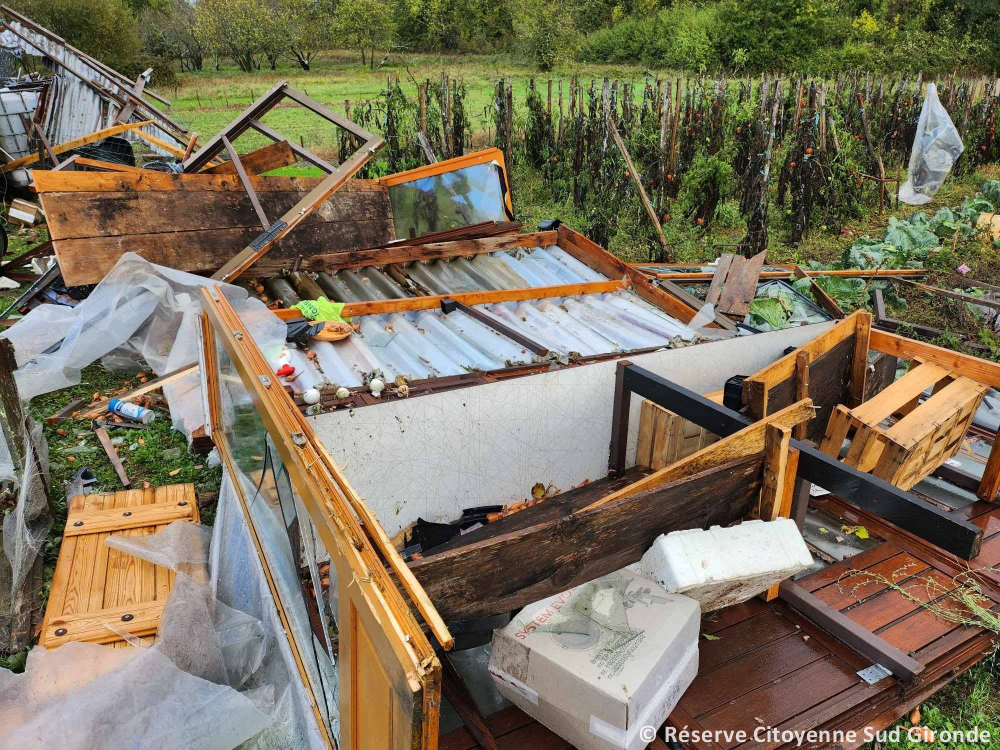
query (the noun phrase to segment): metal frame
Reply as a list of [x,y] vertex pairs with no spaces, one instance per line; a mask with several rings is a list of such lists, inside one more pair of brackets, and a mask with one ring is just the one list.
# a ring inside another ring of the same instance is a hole
[[[384,145],[383,139],[333,111],[282,81],[254,102],[196,152],[183,160],[184,173],[197,173],[225,150],[232,161],[241,182],[265,230],[245,248],[211,277],[223,281],[231,281],[241,275],[317,207],[339,189],[370,160],[374,153]],[[249,129],[253,129],[276,142],[288,139],[259,122],[261,117],[287,98],[352,134],[363,142],[360,148],[338,166],[332,165],[289,140],[289,145],[296,154],[327,172],[328,176],[279,219],[270,222],[266,216],[232,142]]]
[[[887,521],[967,560],[978,554],[984,530],[970,522],[959,519],[938,507],[871,475],[860,472],[821,452],[810,443],[792,438],[791,446],[800,452],[798,475],[857,505],[878,515]],[[629,418],[630,397],[633,392],[724,438],[752,423],[749,418],[634,364],[619,361],[612,428],[610,471],[624,471]]]

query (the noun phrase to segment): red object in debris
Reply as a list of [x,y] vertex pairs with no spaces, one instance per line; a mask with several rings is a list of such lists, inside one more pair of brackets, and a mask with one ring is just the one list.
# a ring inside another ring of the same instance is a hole
[[280,377],[286,377],[291,375],[295,372],[295,368],[289,364],[285,363],[276,372],[275,374]]

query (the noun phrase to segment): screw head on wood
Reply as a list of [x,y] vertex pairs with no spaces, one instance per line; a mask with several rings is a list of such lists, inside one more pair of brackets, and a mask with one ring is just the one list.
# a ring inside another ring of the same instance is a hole
[[77,521],[72,525],[75,527],[80,527],[84,525],[83,522],[84,521]]
[[128,511],[122,513],[123,516],[127,517],[132,515],[132,512]]
[[127,614],[122,615],[121,620],[125,622],[132,621],[130,620],[134,619],[134,615],[130,613],[125,613]]
[[178,501],[178,506],[182,506],[181,507],[188,505],[187,501],[180,501],[179,503]]
[[67,631],[65,628],[59,628],[57,629],[56,629],[54,634],[59,637],[66,635]]

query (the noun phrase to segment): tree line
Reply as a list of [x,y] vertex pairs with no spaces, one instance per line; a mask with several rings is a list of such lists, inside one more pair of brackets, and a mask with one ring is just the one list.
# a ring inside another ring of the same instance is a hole
[[572,61],[640,64],[651,68],[706,73],[756,74],[769,71],[805,71],[828,74],[859,69],[936,73],[995,73],[1000,67],[1000,18],[993,0],[622,0],[15,0],[10,4],[88,52],[127,73],[153,66],[162,78],[175,71],[198,71],[230,60],[245,73],[276,66],[283,57],[308,70],[318,52],[330,49],[352,49],[371,68],[393,53],[426,51],[510,54],[545,71]]

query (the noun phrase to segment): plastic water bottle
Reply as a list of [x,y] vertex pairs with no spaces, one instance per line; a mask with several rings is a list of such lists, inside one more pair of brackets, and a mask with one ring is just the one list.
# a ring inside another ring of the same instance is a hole
[[117,414],[123,417],[146,424],[154,420],[157,415],[151,410],[129,402],[118,399],[111,399],[108,403],[108,412]]

